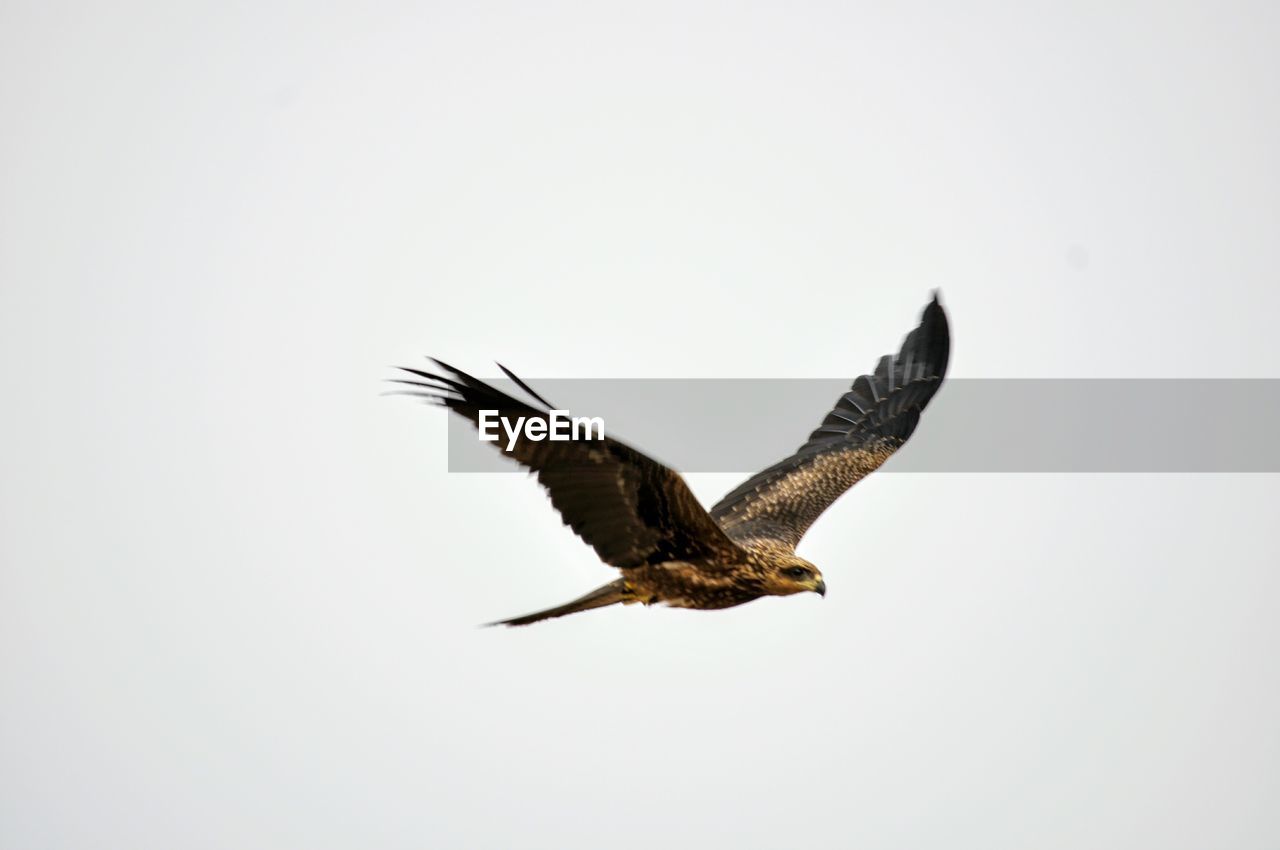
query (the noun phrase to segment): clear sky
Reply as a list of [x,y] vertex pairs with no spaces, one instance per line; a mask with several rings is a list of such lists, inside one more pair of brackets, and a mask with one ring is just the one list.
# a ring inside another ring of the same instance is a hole
[[[531,377],[851,377],[896,345],[940,286],[954,326],[951,374],[964,377],[1279,377],[1280,11],[1266,3],[979,4],[707,3],[144,3],[5,3],[0,18],[0,848],[785,848],[1273,848],[1280,845],[1280,617],[1279,476],[881,474],[862,483],[818,522],[798,552],[824,570],[829,595],[764,600],[721,613],[615,607],[520,630],[480,630],[475,624],[561,602],[613,577],[561,523],[525,476],[447,474],[444,412],[377,396],[388,366],[432,353],[491,376],[495,358]],[[710,504],[743,476],[704,474],[689,483]],[[1082,440],[1106,441],[1110,422],[1100,409]],[[797,445],[825,411],[798,411]]]

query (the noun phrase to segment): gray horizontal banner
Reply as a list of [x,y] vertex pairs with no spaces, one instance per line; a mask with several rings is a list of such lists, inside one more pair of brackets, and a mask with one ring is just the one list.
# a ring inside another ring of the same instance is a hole
[[[913,437],[884,467],[885,472],[1280,472],[1280,379],[948,379],[926,410]],[[543,396],[577,417],[600,417],[606,433],[683,472],[754,472],[790,455],[820,422],[852,381],[814,379],[551,379],[528,381]],[[520,470],[458,416],[449,417],[449,470],[460,472],[507,472]],[[509,380],[493,380],[492,384],[518,397],[525,397]]]

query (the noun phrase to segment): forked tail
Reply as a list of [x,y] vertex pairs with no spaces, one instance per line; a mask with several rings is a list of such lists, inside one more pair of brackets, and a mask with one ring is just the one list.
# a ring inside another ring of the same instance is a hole
[[620,579],[603,586],[581,597],[563,605],[519,617],[485,624],[489,626],[503,625],[512,626],[523,626],[543,620],[620,603],[635,601],[635,597],[627,590],[623,581]]

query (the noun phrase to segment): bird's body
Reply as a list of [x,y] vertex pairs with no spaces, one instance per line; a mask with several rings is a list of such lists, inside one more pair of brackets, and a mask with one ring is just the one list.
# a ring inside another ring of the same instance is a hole
[[[646,565],[626,570],[624,576],[567,605],[496,623],[508,625],[525,625],[539,620],[612,604],[662,604],[670,607],[705,610],[715,610],[734,607],[767,595],[781,595],[809,591],[825,594],[825,583],[814,565],[765,544],[758,549],[745,549],[742,559],[734,563],[669,561]],[[799,578],[784,574],[787,569],[804,572]]]
[[645,604],[661,603],[671,607],[714,610],[736,606],[764,595],[760,567],[745,561],[737,564],[715,564],[713,569],[705,565],[682,562],[670,562],[642,567],[629,571],[623,581],[626,594]]
[[808,563],[769,548],[751,549],[744,549],[745,557],[734,563],[694,563],[674,561],[640,567],[626,572],[623,582],[629,593],[647,604],[661,603],[673,607],[711,610],[733,607],[767,595],[785,595],[774,592],[792,586],[792,582],[776,588],[771,574],[782,568],[804,569],[813,587],[802,588],[808,590],[819,588],[825,593],[821,575]]
[[[794,549],[811,523],[847,489],[881,465],[912,434],[922,410],[943,380],[949,355],[949,327],[936,297],[897,354],[882,357],[873,374],[860,376],[796,453],[747,480],[708,511],[703,509],[678,473],[613,438],[539,442],[523,436],[500,450],[535,473],[568,525],[593,548],[605,563],[621,569],[622,577],[564,605],[500,622],[507,625],[521,625],[614,604],[663,604],[673,607],[710,610],[733,607],[761,597],[813,592],[825,595],[826,584],[817,567],[796,555]],[[505,418],[549,415],[437,360],[446,375],[411,369],[413,393],[437,402],[477,424],[482,411],[495,410]],[[516,384],[548,408],[554,407],[506,369]]]

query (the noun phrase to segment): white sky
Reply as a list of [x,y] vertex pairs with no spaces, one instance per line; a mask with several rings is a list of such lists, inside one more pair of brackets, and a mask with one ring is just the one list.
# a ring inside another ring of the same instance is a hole
[[[942,287],[955,332],[951,374],[968,377],[1279,377],[1280,15],[1270,4],[925,5],[837,4],[9,4],[0,8],[0,493],[0,846],[6,848],[599,848],[604,847],[1271,848],[1280,843],[1278,476],[875,476],[823,517],[799,551],[825,570],[829,596],[768,600],[720,613],[615,608],[511,632],[474,625],[561,602],[611,578],[524,477],[446,475],[443,412],[377,396],[387,365],[435,353],[487,375],[495,358],[531,377],[853,377],[898,343],[935,287]],[[711,503],[739,477],[700,475],[690,484]],[[797,444],[825,411],[800,411]],[[1083,440],[1106,440],[1106,410]]]

